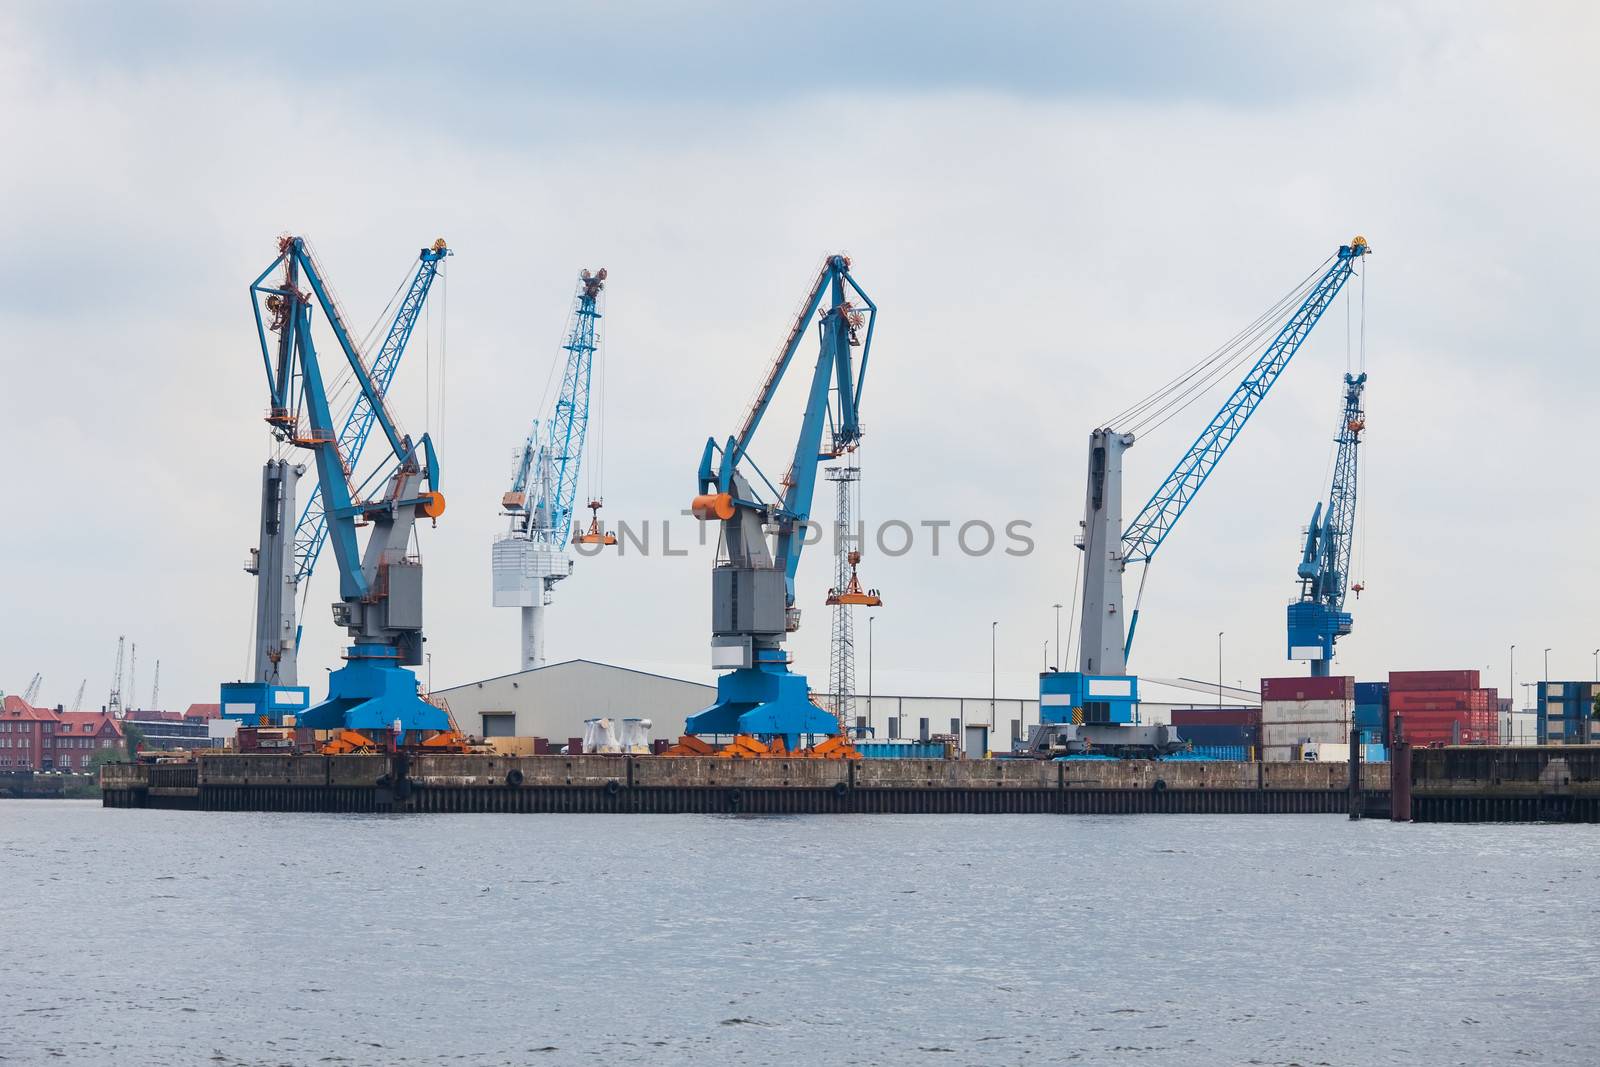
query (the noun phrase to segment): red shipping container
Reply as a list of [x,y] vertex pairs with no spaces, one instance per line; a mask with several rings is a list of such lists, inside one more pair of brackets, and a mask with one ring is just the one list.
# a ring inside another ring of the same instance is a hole
[[1257,726],[1261,725],[1261,713],[1259,708],[1173,708],[1172,713],[1172,725],[1177,726]]
[[1261,682],[1261,693],[1263,701],[1354,700],[1355,679],[1351,676],[1327,677],[1299,677],[1263,678]]
[[1457,670],[1453,671],[1408,671],[1390,672],[1389,679],[1391,696],[1396,691],[1476,690],[1480,688],[1480,672],[1476,670]]

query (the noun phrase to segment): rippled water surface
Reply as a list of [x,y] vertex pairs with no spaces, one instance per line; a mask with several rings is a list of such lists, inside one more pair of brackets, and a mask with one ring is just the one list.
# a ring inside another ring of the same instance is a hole
[[88,802],[0,802],[0,1063],[113,1064],[1043,1064],[1416,1064],[1597,1063],[1600,1019],[1600,834],[1592,827],[1406,826],[1322,816],[975,817],[357,816],[109,811]]

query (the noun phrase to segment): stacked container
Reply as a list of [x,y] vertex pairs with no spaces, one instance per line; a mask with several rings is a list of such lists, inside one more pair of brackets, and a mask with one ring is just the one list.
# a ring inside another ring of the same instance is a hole
[[1388,698],[1389,684],[1385,682],[1356,682],[1354,689],[1354,720],[1356,728],[1362,731],[1362,742],[1368,744],[1388,744]]
[[[1537,735],[1540,744],[1582,743],[1584,722],[1592,715],[1595,696],[1600,693],[1600,684],[1585,682],[1542,682],[1538,684]],[[1600,738],[1600,726],[1591,727],[1590,738]]]
[[[1494,690],[1480,687],[1480,676],[1477,670],[1390,672],[1388,702],[1391,740],[1420,746],[1458,744],[1497,744],[1499,740],[1498,693]],[[1395,728],[1396,719],[1403,724],[1404,737]]]
[[1261,737],[1261,759],[1268,762],[1288,762],[1300,759],[1304,746],[1327,743],[1348,745],[1354,710],[1355,681],[1349,677],[1262,678]]
[[1217,756],[1213,758],[1249,758],[1260,746],[1261,713],[1259,708],[1243,707],[1221,707],[1217,708],[1173,708],[1172,723],[1181,739],[1192,744],[1196,751],[1218,749],[1239,750],[1243,756]]

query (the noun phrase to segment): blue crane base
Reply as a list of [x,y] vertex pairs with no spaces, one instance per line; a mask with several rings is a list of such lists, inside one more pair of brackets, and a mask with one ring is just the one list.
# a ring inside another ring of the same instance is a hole
[[222,684],[220,688],[221,714],[223,718],[237,720],[244,726],[281,726],[286,716],[300,716],[310,703],[310,687],[294,686],[283,686],[265,682],[235,682]]
[[451,729],[447,712],[419,697],[416,675],[409,669],[354,661],[329,676],[329,698],[313,707],[297,720],[299,724],[321,730],[350,729],[370,734],[391,732],[397,720],[404,734],[416,731],[440,732]]
[[811,701],[806,676],[792,673],[783,665],[773,664],[735,670],[718,678],[716,704],[687,718],[685,732],[691,735],[753,735],[765,740],[781,737],[790,752],[802,748],[804,735],[833,736],[841,731],[836,717]]

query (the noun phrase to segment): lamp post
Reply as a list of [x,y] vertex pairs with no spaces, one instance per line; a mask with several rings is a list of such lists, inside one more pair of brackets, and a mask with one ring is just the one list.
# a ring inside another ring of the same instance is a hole
[[[869,615],[868,621],[869,625],[868,644],[868,678],[867,709],[869,725],[872,721],[873,707],[873,624],[875,620],[875,615]],[[904,725],[901,721],[897,733],[903,731]]]
[[1516,646],[1514,643],[1510,645],[1509,658],[1509,679],[1508,692],[1512,695],[1514,704],[1514,693],[1516,685],[1515,678],[1515,650]]
[[1218,632],[1218,708],[1222,708],[1223,698],[1223,646],[1222,641],[1224,636],[1224,632]]
[[1600,682],[1600,649],[1596,649],[1593,654],[1595,658],[1595,664],[1594,679],[1596,682]]
[[991,729],[997,731],[998,727],[997,720],[997,633],[998,621],[992,621],[991,626]]
[[1544,651],[1544,671],[1543,680],[1547,685],[1550,680],[1548,658],[1549,653],[1551,649],[1547,648],[1542,651]]
[[[1055,631],[1056,647],[1057,651],[1055,665],[1057,672],[1060,668],[1061,650],[1060,626],[1062,603],[1056,603],[1053,605],[1055,612]],[[1600,680],[1599,676],[1596,680]]]

